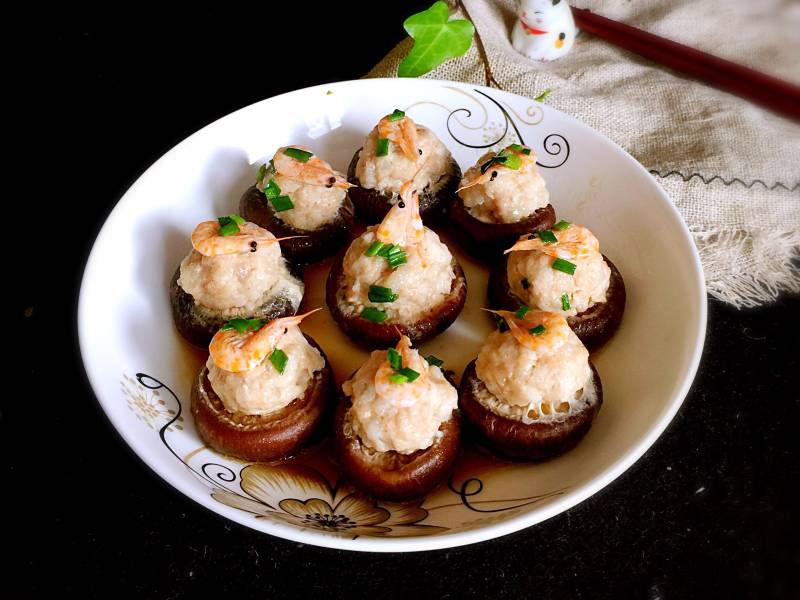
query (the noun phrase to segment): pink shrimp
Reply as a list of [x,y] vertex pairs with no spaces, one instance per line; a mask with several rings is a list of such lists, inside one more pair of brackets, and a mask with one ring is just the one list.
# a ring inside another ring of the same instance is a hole
[[400,191],[400,200],[394,204],[378,227],[376,233],[377,240],[384,243],[393,243],[404,247],[417,245],[424,238],[424,229],[419,210],[419,199],[418,194],[413,188],[413,179],[403,184]]
[[[567,338],[570,329],[565,317],[558,313],[553,312],[537,311],[530,310],[521,319],[514,312],[503,310],[492,310],[484,309],[503,318],[509,327],[509,331],[518,343],[537,353],[550,352],[561,346]],[[532,333],[531,329],[535,331],[540,328],[540,333]]]
[[[478,185],[484,184],[494,179],[496,175],[497,168],[509,168],[501,163],[497,163],[487,168],[482,174],[479,168],[471,169],[469,175],[462,180],[463,185],[456,191],[459,192],[465,189]],[[536,160],[536,156],[532,149],[528,155],[509,146],[501,152],[511,153],[519,157],[521,161],[520,168]],[[496,156],[501,153],[497,153]]]
[[[325,161],[314,154],[305,162],[300,161],[285,154],[286,146],[278,149],[274,157],[273,162],[276,172],[282,176],[299,181],[306,184],[323,187],[334,187],[345,189],[353,187],[344,176],[337,172]],[[311,152],[299,146],[290,147]]]
[[589,229],[571,223],[566,230],[553,232],[557,241],[553,243],[546,243],[537,235],[524,235],[510,248],[504,251],[505,254],[516,251],[537,251],[554,258],[560,258],[568,260],[587,258],[599,252],[599,242]]
[[[412,382],[405,383],[400,391],[410,394],[414,399],[427,392],[427,386],[418,383],[427,381],[427,364],[418,353],[412,349],[410,339],[403,334],[394,348],[399,352],[402,362],[402,367],[408,367],[419,373],[419,377]],[[383,396],[396,393],[399,389],[398,384],[391,381],[390,376],[398,374],[389,362],[387,352],[387,359],[383,361],[377,370],[374,379],[376,394]]]
[[416,163],[419,159],[419,152],[417,146],[417,131],[416,126],[410,118],[406,117],[391,121],[388,115],[380,120],[378,124],[378,134],[379,138],[388,139],[400,147],[402,153],[410,160]]
[[239,232],[226,236],[219,235],[220,225],[218,221],[206,221],[197,225],[191,236],[192,245],[196,251],[205,256],[214,256],[255,252],[259,245],[269,245],[289,238],[277,238],[270,232],[250,222],[246,222],[239,226]]
[[256,331],[249,330],[244,332],[240,332],[233,328],[218,331],[214,336],[209,347],[209,352],[216,366],[221,369],[235,373],[251,370],[261,364],[266,357],[275,349],[282,336],[286,333],[288,327],[297,325],[308,316],[322,309],[318,308],[304,314],[275,319],[264,325]]

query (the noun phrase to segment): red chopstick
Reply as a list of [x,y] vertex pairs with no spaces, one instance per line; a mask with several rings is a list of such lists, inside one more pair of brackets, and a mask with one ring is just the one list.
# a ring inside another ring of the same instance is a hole
[[619,22],[597,15],[585,9],[571,8],[578,28],[670,68],[785,115],[800,122],[800,87],[757,71],[717,57]]

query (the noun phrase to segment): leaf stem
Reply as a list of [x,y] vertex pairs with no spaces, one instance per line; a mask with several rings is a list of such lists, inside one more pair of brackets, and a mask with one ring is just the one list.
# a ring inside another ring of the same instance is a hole
[[[493,85],[499,89],[503,90],[503,88],[494,77],[491,68],[483,42],[477,27],[475,27],[475,32],[474,34],[477,48],[480,58],[483,63],[486,86],[489,87]],[[467,9],[462,0],[458,0],[457,5],[462,10],[465,17],[470,21],[474,23]]]

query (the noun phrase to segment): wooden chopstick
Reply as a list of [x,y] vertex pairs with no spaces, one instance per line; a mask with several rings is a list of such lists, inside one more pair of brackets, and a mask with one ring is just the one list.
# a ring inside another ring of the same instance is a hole
[[588,10],[572,8],[576,25],[580,29],[670,68],[700,80],[713,86],[746,99],[800,122],[800,87],[765,74],[619,22],[595,14]]

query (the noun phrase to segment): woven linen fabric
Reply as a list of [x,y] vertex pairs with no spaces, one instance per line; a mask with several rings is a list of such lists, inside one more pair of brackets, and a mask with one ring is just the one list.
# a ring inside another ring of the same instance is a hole
[[[517,15],[514,1],[464,0],[451,5],[454,15],[470,19],[476,27],[476,41],[464,56],[445,62],[424,77],[493,86],[531,98],[551,88],[547,103],[604,133],[639,160],[660,183],[682,214],[696,242],[704,269],[709,294],[739,307],[756,306],[773,300],[783,291],[800,292],[800,126],[744,100],[712,88],[585,33],[580,33],[569,55],[552,62],[535,62],[514,51],[509,36]],[[771,0],[736,3],[725,0],[670,0],[610,0],[602,2],[578,1],[574,5],[786,79],[800,83],[800,2]],[[414,43],[409,37],[397,46],[365,77],[395,77],[399,64]]]

